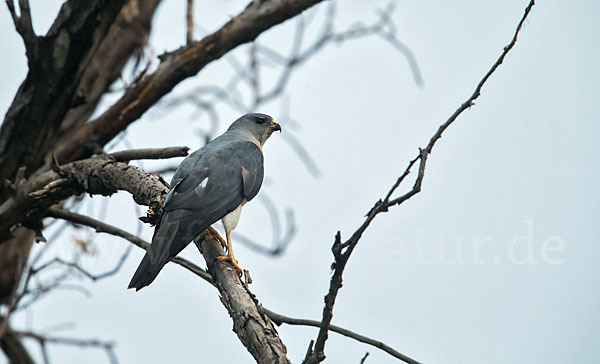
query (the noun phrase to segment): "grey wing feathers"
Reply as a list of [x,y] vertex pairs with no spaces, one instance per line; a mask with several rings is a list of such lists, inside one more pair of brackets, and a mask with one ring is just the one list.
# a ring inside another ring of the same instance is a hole
[[226,143],[210,145],[193,153],[183,161],[175,174],[171,183],[171,188],[167,196],[161,221],[156,228],[151,246],[131,281],[130,286],[139,289],[151,283],[164,265],[188,245],[197,235],[235,209],[245,200],[249,201],[254,198],[260,189],[264,176],[262,151],[251,141],[225,141]]
[[252,200],[258,193],[262,184],[264,176],[263,155],[261,150],[257,146],[252,143],[252,145],[246,146],[244,156],[242,163],[242,176],[244,188],[244,194],[246,201]]

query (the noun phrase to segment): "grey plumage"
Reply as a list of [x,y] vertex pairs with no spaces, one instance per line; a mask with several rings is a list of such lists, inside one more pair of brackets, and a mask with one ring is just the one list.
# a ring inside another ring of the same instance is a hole
[[164,265],[181,251],[196,237],[208,227],[256,196],[260,189],[263,179],[263,160],[262,145],[274,130],[281,130],[280,126],[268,115],[260,114],[247,114],[235,121],[226,132],[185,158],[178,168],[172,179],[160,223],[156,226],[151,246],[138,267],[128,287],[138,290],[150,284],[156,277]]

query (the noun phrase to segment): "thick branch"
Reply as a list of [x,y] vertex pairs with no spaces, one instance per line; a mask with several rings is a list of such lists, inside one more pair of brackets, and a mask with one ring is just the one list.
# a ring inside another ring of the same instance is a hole
[[[46,35],[37,39],[34,45],[29,45],[27,51],[29,70],[27,77],[20,87],[10,107],[0,128],[0,181],[12,179],[20,165],[26,167],[26,175],[31,174],[42,162],[48,150],[53,147],[58,130],[64,117],[73,101],[79,82],[99,44],[122,7],[124,0],[111,1],[105,0],[90,0],[85,2],[70,0],[64,4],[54,23]],[[28,2],[20,1],[21,9]],[[7,196],[2,193],[0,200]]]
[[69,137],[70,142],[60,147],[56,153],[58,160],[63,163],[90,155],[85,146],[90,143],[103,145],[136,120],[165,95],[184,79],[195,75],[209,63],[217,59],[238,46],[253,40],[264,31],[298,14],[322,0],[271,0],[269,1],[254,1],[246,9],[226,23],[222,28],[199,41],[193,42],[173,52],[165,54],[161,57],[161,63],[156,71],[145,77],[129,89],[125,93],[116,103],[97,119],[83,126]]
[[27,364],[33,364],[35,363],[29,354],[27,350],[19,338],[15,333],[8,329],[0,338],[0,347],[3,351],[8,359],[10,363]]
[[242,343],[259,364],[290,364],[286,354],[287,350],[268,316],[259,308],[258,303],[243,285],[232,265],[225,261],[217,261],[217,257],[226,255],[217,240],[201,241],[196,243],[204,257],[215,284],[221,295],[221,301],[231,316],[234,324],[233,329]]
[[[335,241],[332,247],[332,251],[335,259],[333,264],[334,272],[330,282],[329,291],[325,297],[325,303],[321,325],[312,353],[307,358],[306,363],[313,364],[319,363],[325,359],[324,348],[333,315],[333,309],[338,292],[342,285],[342,275],[349,258],[364,232],[379,213],[388,211],[389,207],[401,204],[421,191],[422,182],[424,178],[427,159],[435,144],[441,137],[443,133],[458,117],[464,111],[471,107],[479,96],[482,88],[489,78],[493,74],[516,43],[520,30],[536,1],[531,0],[519,22],[512,40],[503,50],[500,56],[478,84],[474,92],[438,129],[425,148],[421,149],[418,156],[410,162],[408,166],[389,191],[383,201],[379,200],[369,212],[365,221],[352,235],[346,242],[342,243],[340,232],[337,233]],[[390,200],[391,196],[405,179],[418,160],[419,162],[419,171],[412,189],[396,199]]]
[[[101,97],[108,91],[109,87],[122,73],[123,68],[131,57],[137,57],[137,63],[141,59],[152,25],[152,18],[161,0],[127,0],[118,16],[99,46],[88,66],[85,70],[76,92],[76,102],[70,108],[63,120],[59,132],[63,134],[73,128],[78,128],[86,122],[94,111]],[[59,139],[56,144],[61,145],[65,140]]]
[[[120,237],[145,250],[149,248],[149,243],[133,234],[93,218],[57,208],[50,208],[47,212],[47,216],[94,228],[96,232],[109,234]],[[418,362],[412,359],[392,348],[380,341],[375,340],[338,326],[331,325],[330,330],[341,334],[350,338],[376,347],[408,363],[418,364]],[[291,318],[277,313],[268,309],[261,305],[258,311],[264,313],[277,325],[284,324],[320,327],[320,321]],[[193,273],[216,287],[210,273],[184,258],[176,257],[170,261],[187,269]],[[251,295],[241,294],[241,297],[246,300],[250,299],[256,305],[256,299]],[[236,277],[232,277],[233,282],[239,281]],[[226,265],[220,269],[229,269]],[[222,252],[217,252],[217,254],[222,254]]]
[[[211,270],[211,274],[183,258],[175,257],[171,261],[182,266],[217,287],[221,294],[221,300],[230,313],[234,323],[234,330],[242,342],[259,363],[289,363],[286,357],[286,348],[278,337],[276,329],[266,315],[259,310],[257,303],[240,282],[236,272],[227,262],[216,262],[216,257],[224,254],[218,241],[210,241],[203,244],[203,253]],[[55,208],[49,208],[46,216],[67,220],[74,223],[92,227],[98,232],[106,233],[121,237],[141,248],[147,250],[150,244],[142,239],[125,231],[87,216]]]
[[[118,162],[113,155],[104,155],[87,159],[67,164],[33,177],[28,180],[18,180],[15,185],[16,193],[0,206],[0,237],[9,238],[9,231],[14,225],[25,222],[26,218],[35,214],[70,196],[86,192],[90,194],[110,195],[121,189],[130,192],[137,204],[162,206],[168,190],[167,182],[124,162]],[[168,149],[161,151],[156,149],[128,151],[114,153],[120,159],[144,158],[156,158],[160,155],[168,157],[184,155],[185,148]]]

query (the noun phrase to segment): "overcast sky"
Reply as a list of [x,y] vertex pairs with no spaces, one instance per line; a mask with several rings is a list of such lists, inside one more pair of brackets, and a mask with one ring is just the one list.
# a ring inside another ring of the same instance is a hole
[[[600,322],[598,273],[600,200],[598,90],[600,82],[599,11],[597,1],[538,1],[516,46],[482,92],[481,98],[445,134],[430,157],[422,193],[402,206],[378,217],[364,236],[348,264],[332,322],[383,342],[424,363],[596,363]],[[284,116],[279,100],[256,110],[273,115],[288,133],[301,141],[321,172],[320,177],[312,176],[282,135],[274,135],[265,146],[267,182],[260,193],[278,205],[283,222],[286,209],[293,209],[298,232],[284,256],[274,259],[260,255],[237,243],[235,254],[254,279],[251,289],[266,307],[288,316],[319,319],[330,276],[331,246],[337,229],[347,238],[357,228],[374,202],[382,197],[437,128],[466,99],[510,39],[528,1],[522,0],[466,1],[398,1],[394,18],[400,40],[414,53],[425,85],[417,86],[406,58],[377,36],[329,46],[295,72],[284,94],[294,121]],[[119,274],[96,283],[83,283],[94,295],[89,298],[77,292],[57,292],[13,319],[13,326],[61,336],[93,337],[117,342],[116,353],[121,363],[250,363],[254,361],[232,332],[232,324],[213,287],[177,266],[168,265],[151,286],[137,293],[125,289],[143,253],[135,247]],[[180,146],[200,147],[201,134],[211,129],[207,116],[191,106],[168,110],[155,108],[128,129],[126,142],[112,148]],[[3,81],[0,85],[0,109],[5,112],[27,71],[23,47],[4,5],[0,10]],[[165,1],[159,11],[150,43],[156,55],[179,46],[184,40],[184,1]],[[395,359],[377,349],[332,333],[325,349],[329,363],[358,363],[367,350],[370,354],[367,363],[397,363]],[[245,1],[201,2],[197,5],[198,38],[215,29],[244,8]],[[258,199],[245,207],[237,232],[269,246],[272,238],[266,211]],[[97,273],[111,269],[128,244],[103,234],[95,238],[96,255],[83,258],[85,266]],[[382,1],[338,2],[336,28],[342,30],[359,20],[373,22]],[[137,230],[136,213],[131,196],[124,193],[111,197],[104,220],[133,232]],[[299,363],[317,329],[285,326],[278,329],[293,362]],[[203,85],[224,85],[232,71],[229,62],[219,62],[177,88],[178,94]],[[100,351],[52,346],[49,353],[54,362],[107,363],[106,355]],[[43,34],[58,11],[59,1],[31,0],[36,31]],[[293,20],[260,37],[259,41],[285,53],[289,50],[295,24]],[[73,238],[89,239],[87,230],[68,230],[53,244],[53,252],[67,258],[73,254]],[[221,106],[218,133],[222,132],[241,112]],[[102,217],[103,199],[95,197],[80,212]],[[324,6],[315,14],[306,43],[318,35]],[[184,251],[184,256],[205,266],[195,248]],[[141,235],[150,240],[153,229],[144,226]],[[235,53],[243,60],[248,48],[243,47]],[[144,162],[147,170],[165,164]],[[31,350],[40,359],[38,346],[31,342]],[[265,78],[272,79],[274,70],[265,69]]]

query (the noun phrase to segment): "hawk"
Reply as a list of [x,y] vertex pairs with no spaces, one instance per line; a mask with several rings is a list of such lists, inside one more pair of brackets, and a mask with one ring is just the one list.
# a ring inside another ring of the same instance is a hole
[[[221,242],[229,254],[218,259],[230,261],[241,277],[242,270],[233,254],[230,232],[237,226],[243,206],[257,195],[263,182],[263,145],[274,131],[281,131],[280,125],[267,114],[251,113],[243,116],[233,122],[227,131],[184,159],[173,176],[165,202],[162,216],[155,229],[151,245],[142,260],[132,278],[128,288],[140,289],[152,283],[164,265],[179,253],[195,238],[206,229]],[[226,243],[210,225],[221,219],[226,235]]]

